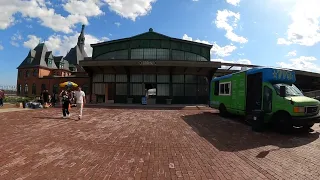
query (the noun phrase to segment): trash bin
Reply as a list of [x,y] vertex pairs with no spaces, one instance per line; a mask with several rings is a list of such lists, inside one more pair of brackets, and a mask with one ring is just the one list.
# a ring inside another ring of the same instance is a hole
[[26,108],[26,101],[22,101],[22,104],[23,108]]
[[147,99],[144,95],[141,100],[141,104],[143,105],[147,105]]
[[261,132],[263,131],[265,127],[264,118],[264,112],[261,110],[253,110],[252,113],[253,117],[252,115],[252,130],[256,132]]

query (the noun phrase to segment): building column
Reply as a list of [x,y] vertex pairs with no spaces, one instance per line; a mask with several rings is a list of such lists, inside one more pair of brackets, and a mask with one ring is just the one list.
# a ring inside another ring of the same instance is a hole
[[93,73],[91,71],[87,74],[89,74],[89,86],[90,94],[90,98],[89,102],[92,103],[93,88]]
[[210,101],[211,87],[211,81],[213,76],[217,70],[218,69],[213,69],[212,71],[211,69],[207,75],[208,83],[208,100],[209,98],[208,102],[209,107],[210,105]]
[[169,74],[170,78],[169,87],[169,93],[170,99],[173,99],[173,87],[172,80],[172,76],[173,72],[172,74],[172,68],[170,68],[169,72],[170,70]]
[[130,96],[131,92],[130,93],[131,89],[130,86],[131,78],[130,71],[130,67],[125,67],[127,78],[127,100]]

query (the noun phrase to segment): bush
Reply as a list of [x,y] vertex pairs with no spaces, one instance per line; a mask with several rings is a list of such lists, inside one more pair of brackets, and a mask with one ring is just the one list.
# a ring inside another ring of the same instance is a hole
[[25,101],[30,101],[34,99],[34,98],[25,97],[13,96],[7,96],[4,98],[4,102],[7,103],[17,103]]

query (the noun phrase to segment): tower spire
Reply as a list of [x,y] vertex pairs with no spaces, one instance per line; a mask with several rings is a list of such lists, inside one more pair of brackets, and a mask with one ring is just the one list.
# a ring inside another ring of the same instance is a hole
[[80,35],[79,34],[77,45],[78,45],[81,52],[83,53],[84,51],[85,40],[84,31],[85,25],[82,25],[82,27]]

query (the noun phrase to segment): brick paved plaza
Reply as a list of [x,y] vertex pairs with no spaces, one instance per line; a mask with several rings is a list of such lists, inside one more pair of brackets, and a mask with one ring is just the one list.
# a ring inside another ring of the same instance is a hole
[[253,179],[318,179],[320,175],[320,154],[319,123],[313,127],[316,132],[308,133],[297,133],[290,135],[282,135],[272,132],[266,132],[261,134],[252,132],[249,126],[234,120],[220,118],[213,110],[160,110],[88,108],[84,110],[84,119],[79,121],[61,119],[61,109],[50,109],[0,113],[0,180],[23,179],[39,180],[50,179],[157,179]]

